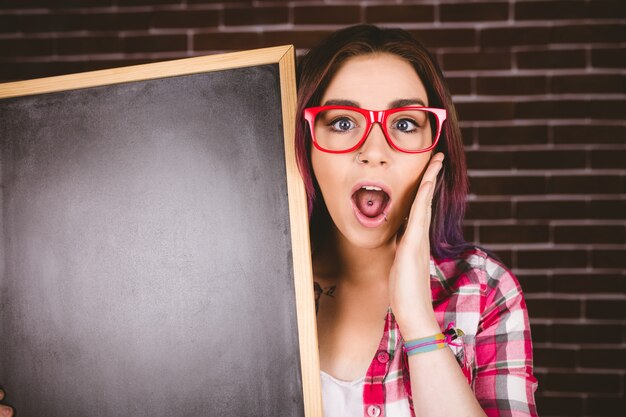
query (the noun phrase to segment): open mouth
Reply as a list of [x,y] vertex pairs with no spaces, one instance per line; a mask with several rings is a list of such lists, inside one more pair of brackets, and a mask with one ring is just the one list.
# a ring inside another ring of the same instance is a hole
[[390,196],[381,186],[366,184],[368,185],[362,185],[355,190],[352,195],[352,204],[357,218],[362,225],[368,227],[376,227],[386,220],[388,210],[390,203]]

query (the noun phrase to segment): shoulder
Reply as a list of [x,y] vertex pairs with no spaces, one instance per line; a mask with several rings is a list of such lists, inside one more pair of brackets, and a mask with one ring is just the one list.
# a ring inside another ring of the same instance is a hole
[[479,287],[483,296],[488,296],[496,289],[500,292],[507,292],[514,289],[520,290],[519,282],[512,272],[499,260],[482,248],[475,246],[463,252],[459,256],[452,258],[439,259],[433,258],[431,262],[431,276],[445,288],[449,290],[462,288],[468,286]]

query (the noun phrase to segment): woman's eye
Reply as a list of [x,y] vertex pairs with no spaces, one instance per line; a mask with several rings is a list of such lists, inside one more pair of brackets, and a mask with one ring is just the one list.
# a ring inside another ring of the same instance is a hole
[[339,131],[347,131],[352,129],[356,127],[355,123],[351,120],[347,118],[339,118],[341,119],[336,119],[330,123],[330,125],[334,130]]
[[395,129],[405,132],[410,132],[416,130],[418,127],[417,123],[409,119],[400,119],[394,123],[392,127]]

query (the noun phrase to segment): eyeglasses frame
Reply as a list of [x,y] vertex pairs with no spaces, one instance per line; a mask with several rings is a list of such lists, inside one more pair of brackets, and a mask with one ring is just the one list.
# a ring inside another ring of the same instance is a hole
[[[377,123],[380,125],[386,140],[393,149],[401,152],[413,154],[427,152],[433,149],[437,144],[440,137],[444,122],[447,118],[447,113],[446,109],[417,106],[410,106],[395,108],[384,110],[370,110],[349,106],[331,105],[333,106],[321,106],[311,107],[304,109],[304,118],[308,122],[313,143],[316,148],[321,151],[334,154],[349,153],[354,151],[362,145],[368,137],[374,124]],[[317,142],[314,131],[315,130],[314,123],[315,119],[321,111],[340,109],[354,111],[363,115],[367,123],[365,133],[356,145],[346,150],[337,151],[324,148]],[[434,115],[437,120],[437,132],[432,144],[427,148],[415,151],[406,150],[396,145],[387,130],[386,123],[389,115],[405,110],[421,110],[426,111]]]

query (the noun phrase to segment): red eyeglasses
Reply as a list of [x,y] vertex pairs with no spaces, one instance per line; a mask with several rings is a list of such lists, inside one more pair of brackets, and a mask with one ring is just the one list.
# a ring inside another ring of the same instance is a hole
[[409,153],[420,153],[432,150],[436,145],[439,139],[443,123],[447,117],[446,109],[411,106],[378,111],[346,106],[318,106],[304,109],[304,116],[309,125],[314,146],[321,151],[332,153],[349,153],[359,148],[366,139],[370,132],[374,123],[379,123],[390,146],[399,151]]

